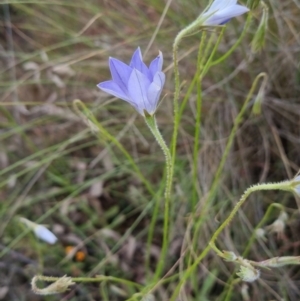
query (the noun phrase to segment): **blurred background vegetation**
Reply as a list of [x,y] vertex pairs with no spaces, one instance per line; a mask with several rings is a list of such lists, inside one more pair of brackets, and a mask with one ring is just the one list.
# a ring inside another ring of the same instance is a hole
[[[193,0],[147,0],[99,0],[9,1],[5,0],[0,3],[0,90],[1,94],[0,115],[0,215],[0,300],[124,300],[133,293],[125,287],[111,283],[75,285],[67,294],[41,297],[33,294],[30,288],[31,277],[39,273],[55,276],[93,276],[101,274],[119,277],[142,283],[146,283],[145,255],[147,232],[151,219],[151,196],[130,166],[127,158],[110,142],[91,130],[85,120],[74,111],[72,104],[74,99],[79,99],[85,103],[109,133],[118,139],[135,160],[146,178],[162,196],[164,157],[138,113],[125,102],[113,98],[97,89],[96,84],[110,78],[108,63],[109,55],[128,63],[134,50],[140,45],[147,64],[162,50],[167,80],[157,115],[158,124],[168,144],[172,134],[172,104],[174,84],[173,78],[172,45],[176,34],[185,26],[194,20],[207,5],[207,1]],[[238,131],[224,170],[214,203],[201,229],[198,243],[199,251],[204,248],[216,227],[223,221],[246,188],[254,183],[279,181],[292,178],[298,172],[300,163],[300,73],[299,69],[300,47],[300,2],[296,0],[274,0],[265,2],[269,8],[268,30],[264,50],[252,54],[250,44],[261,18],[261,9],[254,10],[250,28],[240,46],[223,64],[212,67],[203,81],[203,115],[201,131],[198,174],[199,178],[199,205],[203,203],[209,190],[233,124],[254,79],[261,72],[266,72],[269,78],[260,116],[252,115],[250,106]],[[185,300],[244,300],[300,300],[300,275],[298,267],[287,267],[273,271],[262,271],[262,279],[252,284],[237,284],[232,292],[228,295],[228,281],[235,268],[211,253],[185,286]],[[248,259],[261,260],[274,256],[299,255],[300,243],[299,200],[287,193],[271,192],[253,195],[218,241],[220,248],[242,254],[255,226],[259,223],[270,204],[277,202],[287,207],[289,218],[283,233],[268,233],[266,240],[254,241]],[[172,228],[167,270],[179,259],[191,205],[191,174],[196,91],[191,94],[180,125],[173,197]],[[197,34],[184,39],[179,50],[182,87],[181,96],[182,100],[195,73],[197,52],[201,35]],[[52,246],[38,240],[22,226],[18,220],[20,216],[45,224],[58,236],[59,242]],[[243,29],[246,17],[242,16],[229,22],[216,56],[220,56],[232,46]],[[163,213],[161,212],[155,228],[155,236],[150,248],[151,262],[148,272],[153,271],[160,253]],[[156,300],[166,300],[179,280],[175,279],[157,290]],[[267,224],[272,223],[280,213],[275,210]]]

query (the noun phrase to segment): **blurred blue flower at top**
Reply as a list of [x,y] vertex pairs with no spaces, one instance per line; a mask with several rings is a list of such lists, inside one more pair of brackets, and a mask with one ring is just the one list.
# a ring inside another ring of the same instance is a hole
[[213,26],[222,25],[228,22],[232,18],[243,14],[249,11],[247,7],[240,5],[237,4],[237,0],[215,0],[211,5],[204,13],[200,15],[200,18],[204,20],[203,25],[209,26]]
[[114,96],[126,101],[130,104],[144,117],[146,112],[151,116],[155,113],[165,80],[165,75],[162,71],[163,60],[163,56],[160,51],[159,54],[150,64],[148,68],[143,61],[140,48],[137,48],[132,57],[130,64],[128,65],[114,58],[109,57],[109,64],[112,80],[102,82],[97,85],[100,89]]

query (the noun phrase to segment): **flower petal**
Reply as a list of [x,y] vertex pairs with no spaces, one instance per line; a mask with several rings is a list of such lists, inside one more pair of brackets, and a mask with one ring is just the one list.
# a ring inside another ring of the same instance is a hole
[[42,240],[50,244],[55,244],[57,240],[57,237],[49,230],[44,226],[42,225],[37,225],[34,230],[36,236]]
[[205,20],[203,24],[206,25],[218,25],[223,24],[227,22],[232,18],[243,14],[249,11],[250,10],[246,7],[239,5],[233,5],[235,6],[228,7],[214,14],[206,20]]
[[150,115],[151,114],[155,113],[159,99],[165,80],[165,74],[162,72],[157,72],[154,77],[153,81],[150,85],[147,92],[148,100],[148,107],[147,111]]
[[159,51],[159,55],[150,63],[149,69],[152,76],[152,80],[154,77],[154,76],[157,72],[161,72],[162,71],[163,59],[163,55],[161,51]]
[[106,81],[98,84],[97,87],[106,92],[114,96],[124,100],[130,102],[130,100],[129,98],[119,86],[118,84],[117,84],[113,81]]
[[128,79],[133,69],[124,63],[114,58],[109,57],[109,64],[112,77],[113,81],[122,89],[125,94],[127,93],[127,87]]
[[135,68],[136,69],[142,73],[151,80],[150,75],[149,69],[148,68],[145,64],[142,59],[142,54],[139,46],[136,51],[134,53],[131,60],[130,65],[131,68]]
[[136,69],[133,69],[132,73],[130,76],[128,83],[128,89],[129,95],[132,101],[136,106],[139,113],[143,115],[144,115],[144,110],[148,111],[147,110],[148,106],[148,102],[147,93],[150,83],[150,82],[149,78]]
[[212,6],[210,6],[208,11],[212,13],[213,12],[217,10],[221,10],[227,7],[231,6],[236,5],[237,1],[238,0],[216,0],[210,5]]

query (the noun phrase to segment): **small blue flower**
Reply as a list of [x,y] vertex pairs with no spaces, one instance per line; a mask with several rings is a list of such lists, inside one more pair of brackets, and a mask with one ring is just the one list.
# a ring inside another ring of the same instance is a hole
[[242,6],[237,4],[237,0],[215,0],[211,5],[208,10],[205,11],[200,17],[204,20],[203,25],[209,26],[213,26],[222,25],[226,23],[232,18],[243,14],[249,11],[248,7]]
[[163,56],[160,51],[159,54],[150,64],[148,69],[142,59],[142,54],[140,48],[137,48],[132,57],[130,64],[128,65],[114,58],[109,57],[109,64],[112,80],[103,82],[97,85],[100,89],[131,104],[143,117],[146,111],[151,116],[155,113],[165,80],[165,74],[162,72]]

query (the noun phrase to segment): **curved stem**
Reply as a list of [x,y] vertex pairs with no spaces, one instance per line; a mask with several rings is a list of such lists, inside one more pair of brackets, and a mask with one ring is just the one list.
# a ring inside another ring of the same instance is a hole
[[217,170],[211,187],[205,204],[202,210],[203,214],[197,221],[195,227],[195,232],[193,242],[193,246],[195,247],[199,234],[200,228],[203,222],[205,217],[205,213],[208,212],[211,206],[218,187],[221,175],[222,172],[234,140],[236,133],[246,111],[248,104],[251,99],[260,78],[264,76],[261,72],[255,79],[245,101],[240,111],[234,121],[234,124],[229,137],[223,154]]
[[227,218],[222,224],[216,231],[212,237],[210,241],[210,243],[214,243],[217,238],[219,235],[223,230],[232,220],[235,215],[239,209],[244,203],[251,193],[262,190],[276,190],[291,191],[291,186],[290,181],[283,181],[285,182],[274,183],[258,184],[251,187],[246,190],[239,201],[231,212]]
[[246,23],[242,32],[240,36],[232,47],[222,56],[218,59],[212,62],[211,65],[212,66],[216,65],[220,63],[229,57],[238,46],[240,44],[244,37],[250,25],[250,24],[252,17],[251,13],[249,13],[247,17]]
[[272,203],[268,208],[266,212],[261,220],[253,230],[253,232],[247,244],[245,249],[242,254],[242,257],[247,257],[248,254],[251,246],[256,238],[256,230],[262,227],[270,217],[270,215],[274,208],[276,208],[282,211],[284,210],[284,206],[278,203]]
[[[73,103],[75,111],[81,116],[83,115],[84,118],[87,118],[92,121],[93,125],[95,125],[99,131],[104,137],[112,142],[122,152],[129,162],[134,170],[141,180],[147,189],[149,193],[154,197],[155,193],[151,185],[145,177],[144,177],[139,168],[134,161],[132,157],[118,140],[105,129],[101,124],[95,117],[92,112],[88,109],[82,101],[78,99],[76,99]],[[79,107],[81,107],[86,116],[82,113]]]
[[170,301],[175,301],[183,285],[190,276],[194,270],[200,263],[202,260],[208,253],[212,249],[217,249],[215,246],[215,242],[218,237],[225,227],[230,223],[237,212],[240,208],[245,202],[251,193],[261,190],[276,190],[291,191],[291,185],[290,181],[286,181],[277,183],[258,184],[253,186],[247,189],[233,209],[227,218],[215,232],[212,237],[205,249],[202,252],[196,259],[194,263],[188,268],[186,272],[183,276],[182,279],[175,289],[173,294],[170,299]]

